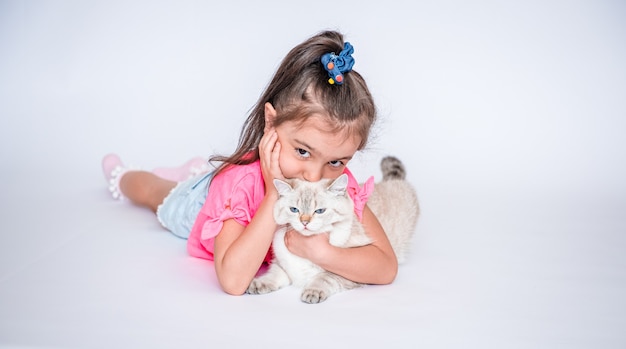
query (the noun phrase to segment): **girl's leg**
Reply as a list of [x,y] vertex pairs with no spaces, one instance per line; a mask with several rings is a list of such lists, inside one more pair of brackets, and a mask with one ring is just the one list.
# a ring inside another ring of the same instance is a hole
[[119,180],[119,189],[123,195],[137,205],[149,208],[155,212],[164,199],[177,184],[176,182],[164,179],[150,172],[144,171],[127,171]]
[[208,164],[206,160],[199,157],[191,159],[181,166],[175,167],[163,167],[155,169],[149,172],[130,169],[124,165],[119,157],[115,154],[108,154],[103,158],[102,165],[103,172],[109,184],[109,189],[114,199],[121,199],[126,197],[136,204],[142,206],[150,208],[152,211],[156,211],[157,207],[162,203],[164,199],[175,186],[179,182],[208,170]]

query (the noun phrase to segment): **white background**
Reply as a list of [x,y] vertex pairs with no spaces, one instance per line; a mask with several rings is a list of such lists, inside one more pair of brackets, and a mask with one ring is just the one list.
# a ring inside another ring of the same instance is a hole
[[[314,2],[278,1],[0,1],[0,347],[247,347],[254,345],[283,347],[566,348],[622,348],[626,346],[626,73],[626,4],[620,1],[358,1]],[[147,168],[178,164],[193,156],[232,152],[242,123],[284,55],[297,44],[323,29],[339,29],[355,47],[356,68],[367,80],[380,112],[371,145],[350,164],[358,179],[379,174],[378,162],[383,155],[394,154],[405,162],[410,180],[418,190],[422,211],[411,256],[391,286],[371,286],[341,294],[318,306],[302,305],[294,288],[266,296],[227,297],[218,287],[211,263],[187,257],[184,242],[164,232],[148,211],[109,199],[99,160],[108,152],[118,152],[126,162]]]

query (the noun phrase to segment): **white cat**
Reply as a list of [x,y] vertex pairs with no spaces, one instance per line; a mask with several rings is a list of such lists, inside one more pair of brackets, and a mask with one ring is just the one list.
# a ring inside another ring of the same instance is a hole
[[398,263],[404,263],[409,256],[411,239],[416,228],[420,210],[417,194],[415,189],[406,179],[406,171],[401,161],[395,157],[387,156],[381,160],[381,171],[383,175],[382,181],[376,183],[374,190],[367,202],[367,205],[377,218],[381,224],[388,237],[396,255]]
[[[372,242],[365,232],[354,211],[354,203],[347,193],[348,177],[344,174],[334,180],[322,180],[318,182],[308,182],[295,179],[286,181],[274,180],[274,184],[278,190],[279,198],[274,208],[274,216],[277,223],[281,225],[274,236],[273,245],[274,257],[268,271],[252,281],[247,291],[250,294],[262,294],[274,291],[291,284],[303,289],[301,300],[307,303],[319,303],[338,292],[361,286],[362,285],[325,270],[308,260],[291,254],[285,246],[284,237],[287,230],[291,228],[305,235],[310,235],[328,232],[330,245],[347,248],[366,245]],[[380,162],[384,180],[377,183],[367,205],[378,218],[389,238],[399,262],[403,262],[410,247],[410,240],[415,229],[419,212],[419,207],[415,190],[405,179],[405,170],[400,161],[392,157],[386,157]]]

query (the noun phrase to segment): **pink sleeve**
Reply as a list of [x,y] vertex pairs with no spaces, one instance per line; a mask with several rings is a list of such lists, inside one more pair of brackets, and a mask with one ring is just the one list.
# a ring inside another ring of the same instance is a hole
[[258,182],[253,175],[248,174],[238,179],[233,176],[220,176],[216,177],[210,187],[207,202],[203,208],[203,210],[207,217],[201,232],[201,240],[205,241],[213,238],[218,235],[223,226],[223,222],[229,219],[233,219],[243,226],[247,226],[254,215],[258,206],[259,197],[262,198],[263,192],[259,193],[259,189]]
[[367,181],[361,187],[350,171],[346,167],[344,173],[348,174],[348,193],[354,202],[354,210],[359,220],[362,220],[362,214],[368,199],[374,189],[374,176],[369,177]]

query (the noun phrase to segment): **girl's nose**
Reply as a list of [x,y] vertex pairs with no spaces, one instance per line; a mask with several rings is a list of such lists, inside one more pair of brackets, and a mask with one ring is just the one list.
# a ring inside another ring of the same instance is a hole
[[321,180],[323,175],[322,171],[317,169],[310,169],[305,172],[304,177],[305,180],[311,182],[315,182]]

